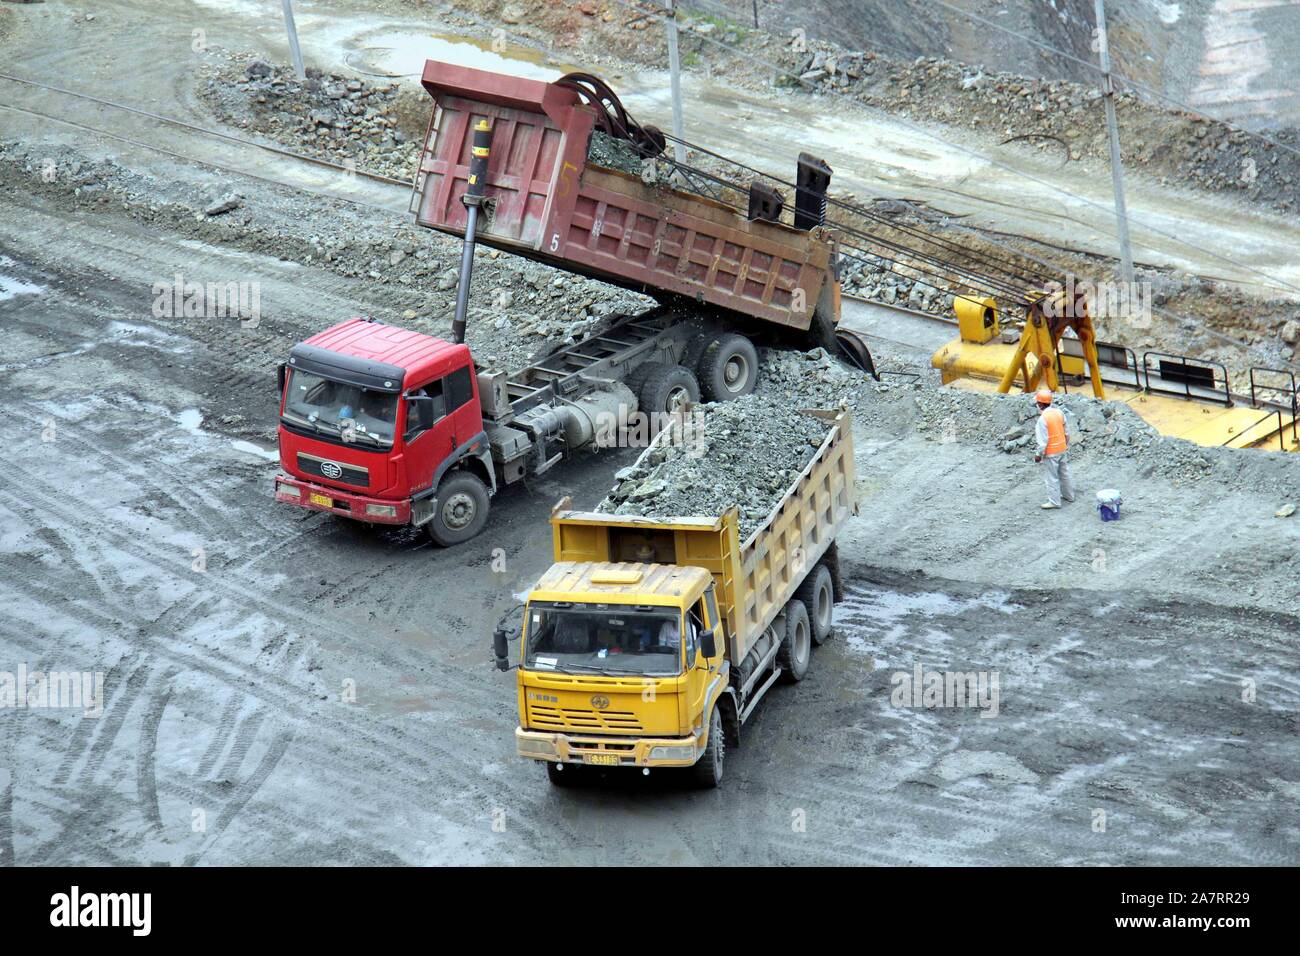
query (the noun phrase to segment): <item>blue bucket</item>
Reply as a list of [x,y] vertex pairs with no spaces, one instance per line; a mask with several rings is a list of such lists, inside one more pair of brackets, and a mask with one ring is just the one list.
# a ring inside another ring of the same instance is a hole
[[1103,522],[1120,520],[1122,500],[1119,491],[1112,489],[1104,489],[1096,493],[1099,514]]

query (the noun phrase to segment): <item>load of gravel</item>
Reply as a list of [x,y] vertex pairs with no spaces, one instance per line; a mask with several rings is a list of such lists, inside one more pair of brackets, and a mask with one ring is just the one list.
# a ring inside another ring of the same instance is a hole
[[733,505],[739,508],[741,540],[745,540],[760,526],[811,459],[827,434],[827,424],[785,403],[752,394],[734,401],[696,406],[683,425],[648,448],[632,466],[618,473],[619,484],[595,510],[602,513],[641,516],[664,519],[679,516],[717,516]]

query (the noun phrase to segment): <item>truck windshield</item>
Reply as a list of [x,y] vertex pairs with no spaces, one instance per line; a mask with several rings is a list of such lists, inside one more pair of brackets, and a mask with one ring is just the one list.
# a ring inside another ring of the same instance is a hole
[[527,615],[527,650],[525,666],[530,669],[576,673],[627,674],[669,676],[681,673],[681,647],[680,614],[675,609],[608,605],[531,603]]
[[288,423],[342,440],[383,447],[391,446],[396,425],[397,395],[335,381],[295,368],[289,377],[283,418]]

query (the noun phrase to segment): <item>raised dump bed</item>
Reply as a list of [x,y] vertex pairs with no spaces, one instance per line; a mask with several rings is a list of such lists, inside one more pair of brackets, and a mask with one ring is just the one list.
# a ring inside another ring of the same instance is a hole
[[662,185],[647,185],[639,177],[591,163],[587,154],[597,114],[571,87],[428,60],[421,81],[436,103],[425,138],[411,206],[420,225],[463,236],[468,215],[461,200],[467,184],[473,126],[486,118],[493,128],[484,213],[478,222],[478,241],[572,272],[651,294],[706,303],[735,314],[801,330],[809,330],[817,310],[829,326],[838,320],[838,286],[834,274],[836,251],[830,233],[820,227],[805,230],[743,215],[717,201]]

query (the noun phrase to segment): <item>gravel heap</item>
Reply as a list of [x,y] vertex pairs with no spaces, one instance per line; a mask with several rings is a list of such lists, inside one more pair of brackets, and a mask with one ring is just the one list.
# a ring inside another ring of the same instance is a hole
[[947,315],[951,313],[954,296],[947,291],[890,270],[889,264],[877,257],[871,256],[865,259],[843,259],[841,274],[842,289],[845,293],[887,303],[895,303],[932,314]]
[[[404,216],[391,216],[300,191],[236,180],[215,187],[187,174],[160,177],[129,171],[110,159],[92,159],[76,148],[0,140],[0,190],[41,196],[79,211],[123,216],[149,228],[167,230],[185,238],[324,269],[364,284],[366,313],[379,320],[434,335],[446,336],[454,308],[461,240],[415,226]],[[622,314],[633,314],[654,305],[649,298],[480,245],[472,282],[468,340],[481,367],[514,370],[529,360],[598,331]],[[247,278],[257,278],[254,263]],[[229,278],[195,275],[195,279]]]
[[[1108,154],[1101,92],[1093,85],[993,71],[934,56],[903,60],[867,51],[846,51],[832,44],[817,42],[800,51],[790,46],[778,57],[792,75],[779,78],[779,84],[807,90],[845,92],[869,105],[916,118],[986,132],[992,130],[1065,161],[1105,160]],[[1283,148],[1252,138],[1220,121],[1201,118],[1149,102],[1129,90],[1115,95],[1124,163],[1171,181],[1211,191],[1235,193],[1281,210],[1296,209],[1296,185],[1300,180],[1300,159],[1293,151],[1300,142],[1300,130],[1292,128],[1270,131]]]
[[825,437],[827,429],[825,423],[800,413],[787,404],[752,394],[736,401],[695,406],[698,414],[680,435],[648,448],[634,464],[618,473],[619,484],[595,510],[604,513],[664,518],[678,516],[719,515],[734,504],[740,508],[740,534],[743,541],[758,528],[806,466]]
[[592,133],[588,148],[588,160],[593,164],[622,171],[637,176],[641,175],[644,158],[629,141],[612,137],[601,131],[597,130]]
[[224,68],[201,85],[199,93],[223,122],[257,131],[303,153],[336,162],[354,161],[359,169],[400,179],[414,180],[418,151],[409,117],[403,117],[401,107],[423,109],[426,120],[432,104],[430,100],[418,105],[408,103],[415,94],[402,94],[395,82],[374,83],[364,79],[308,69],[306,80],[299,80],[292,70],[255,58],[241,68],[237,63]]
[[835,408],[843,405],[854,407],[867,400],[874,391],[873,382],[867,374],[828,354],[825,349],[818,347],[806,352],[777,349],[760,349],[760,373],[755,393],[766,400],[771,400],[794,408]]

